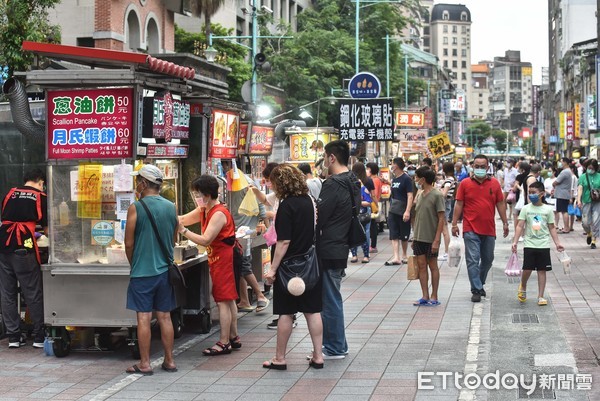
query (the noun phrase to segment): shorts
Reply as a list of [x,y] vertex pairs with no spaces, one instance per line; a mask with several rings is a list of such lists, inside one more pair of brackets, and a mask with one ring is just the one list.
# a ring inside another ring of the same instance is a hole
[[387,222],[389,230],[389,236],[390,240],[396,240],[407,241],[409,240],[411,228],[410,221],[406,222],[403,221],[403,215],[389,213],[388,216]]
[[552,270],[550,250],[549,248],[524,248],[523,266],[523,270],[550,271]]
[[455,203],[454,199],[445,199],[445,217],[447,222],[451,222],[452,220]]
[[556,202],[556,211],[558,212],[567,213],[568,211],[569,199],[558,199],[557,197]]
[[176,308],[176,304],[175,293],[169,281],[168,272],[165,272],[157,276],[147,277],[131,277],[127,292],[127,303],[126,308],[138,312],[150,312],[154,311],[165,312],[170,312]]
[[252,257],[251,255],[245,256],[247,255],[243,255],[242,258],[242,262],[240,266],[240,277],[244,277],[253,273],[252,264]]
[[419,256],[424,255],[428,258],[438,257],[438,252],[432,252],[431,249],[432,243],[428,243],[419,241],[413,241],[413,253],[415,256]]

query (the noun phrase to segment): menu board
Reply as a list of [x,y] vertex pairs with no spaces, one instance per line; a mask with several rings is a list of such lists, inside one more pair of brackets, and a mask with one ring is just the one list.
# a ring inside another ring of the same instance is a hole
[[214,158],[232,158],[236,157],[236,153],[238,146],[239,122],[239,116],[237,113],[218,110],[213,110],[212,114],[210,130],[210,146],[209,157]]
[[290,161],[316,161],[320,158],[323,157],[325,145],[331,141],[338,139],[338,136],[328,132],[324,133],[321,129],[318,135],[317,135],[315,130],[308,129],[305,131],[301,131],[290,135]]
[[48,137],[47,160],[64,159],[95,159],[128,158],[132,157],[133,145],[133,120],[134,100],[132,88],[103,88],[101,89],[55,90],[48,90],[47,103],[48,111],[47,126]]
[[270,155],[272,151],[274,134],[274,128],[270,126],[261,126],[253,124],[251,128],[251,132],[248,149],[248,154],[257,156],[264,155]]

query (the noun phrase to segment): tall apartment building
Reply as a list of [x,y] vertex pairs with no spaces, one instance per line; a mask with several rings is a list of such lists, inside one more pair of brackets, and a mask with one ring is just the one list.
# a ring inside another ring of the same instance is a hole
[[[211,19],[211,23],[217,23],[226,28],[234,30],[236,36],[244,36],[251,35],[252,29],[252,18],[249,12],[252,11],[252,5],[254,4],[258,12],[273,12],[274,24],[272,28],[276,27],[279,23],[290,24],[292,31],[296,31],[297,27],[297,21],[296,17],[305,9],[311,7],[311,0],[225,0],[224,4],[221,8]],[[200,19],[184,15],[177,15],[175,18],[175,23],[182,28],[190,32],[201,32],[204,19]]]
[[529,62],[522,62],[520,58],[520,51],[507,50],[504,57],[495,57],[491,74],[490,87],[490,108],[492,123],[494,127],[505,129],[515,129],[532,123],[533,100],[532,85],[532,64]]
[[452,81],[455,88],[464,91],[468,99],[471,88],[471,14],[469,10],[466,6],[458,4],[435,4],[432,9],[430,21],[431,43],[431,53],[438,57],[443,67],[451,71],[452,75]]
[[486,120],[490,111],[489,104],[489,78],[493,62],[487,61],[480,61],[479,63],[471,66],[472,87],[467,100],[468,104],[468,118],[471,119]]

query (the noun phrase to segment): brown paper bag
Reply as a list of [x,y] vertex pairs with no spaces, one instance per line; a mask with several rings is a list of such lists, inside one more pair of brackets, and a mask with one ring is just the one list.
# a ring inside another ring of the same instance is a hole
[[417,261],[417,259],[415,255],[411,255],[408,257],[407,270],[407,279],[410,280],[415,280],[419,279],[419,271]]

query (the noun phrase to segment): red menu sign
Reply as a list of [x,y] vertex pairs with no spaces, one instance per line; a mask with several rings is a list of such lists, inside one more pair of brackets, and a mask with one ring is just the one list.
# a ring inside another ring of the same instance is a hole
[[241,122],[239,131],[238,150],[238,154],[247,154],[248,136],[248,132],[249,124],[247,123],[242,123]]
[[251,132],[248,150],[248,155],[270,155],[272,151],[274,132],[274,128],[269,126],[260,126],[253,124],[251,130]]
[[212,113],[210,136],[210,148],[209,157],[216,158],[235,158],[238,145],[239,117],[237,113],[218,110],[213,110]]
[[62,90],[49,90],[47,98],[48,112],[47,124],[48,128],[47,155],[47,160],[62,159],[109,159],[128,158],[132,157],[133,143],[133,120],[134,100],[132,88],[103,88],[101,89]]

